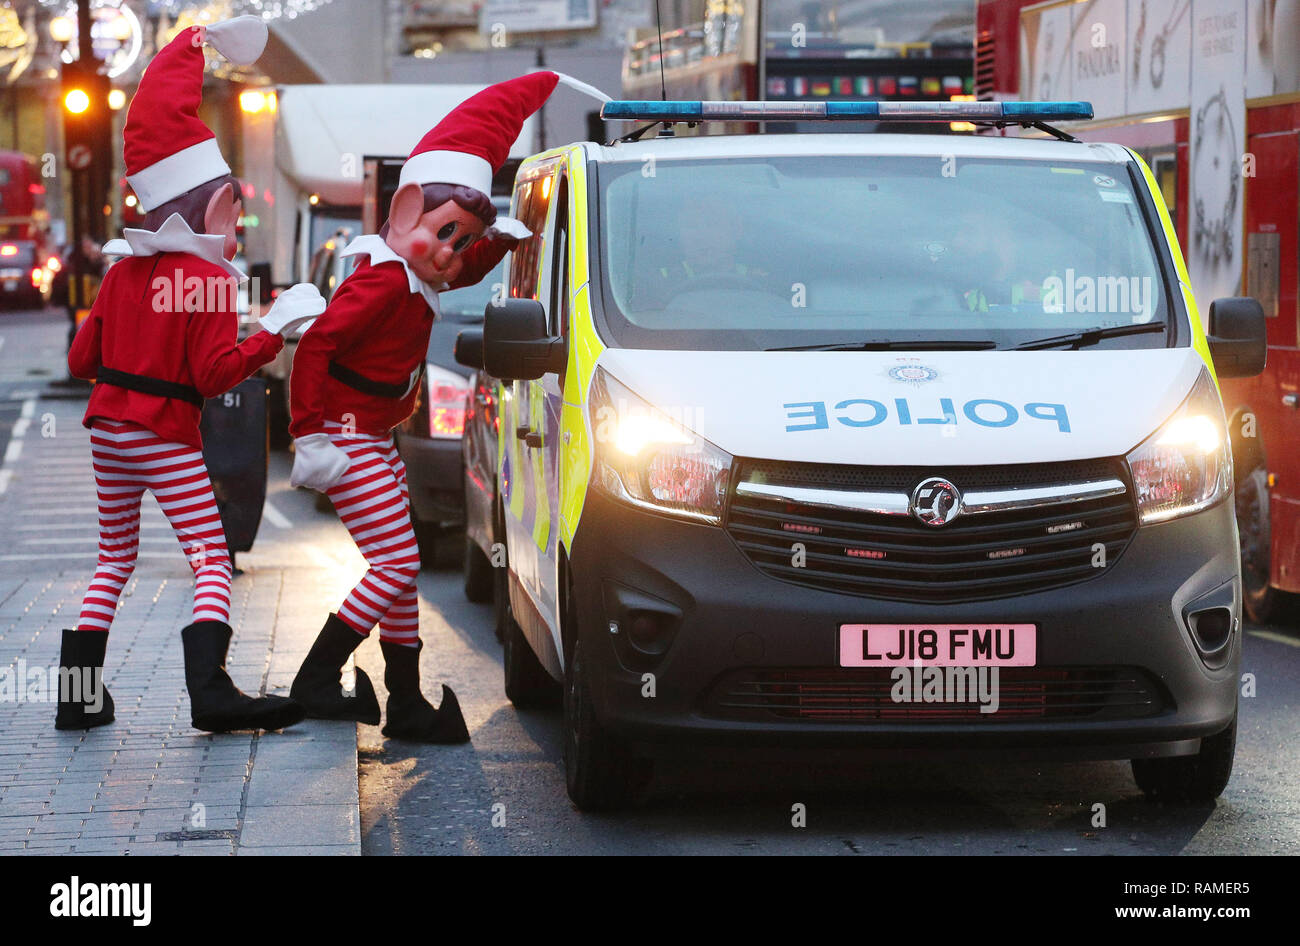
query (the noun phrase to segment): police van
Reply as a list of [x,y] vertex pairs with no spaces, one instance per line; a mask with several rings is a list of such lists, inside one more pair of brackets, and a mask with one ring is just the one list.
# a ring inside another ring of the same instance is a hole
[[[480,370],[466,443],[495,447],[466,470],[473,571],[480,590],[493,564],[504,631],[506,693],[519,706],[562,692],[568,793],[584,810],[621,805],[641,790],[654,760],[676,744],[755,744],[1130,760],[1137,785],[1151,797],[1205,802],[1222,793],[1233,766],[1241,637],[1241,590],[1231,448],[1216,378],[1259,373],[1265,357],[1263,314],[1254,299],[1224,298],[1198,310],[1171,219],[1149,168],[1127,147],[1077,141],[1050,123],[1091,117],[1088,103],[886,103],[606,102],[603,117],[647,123],[613,144],[576,143],[527,158],[517,174],[511,212],[537,234],[513,252],[503,295],[488,306],[482,333],[461,333],[456,357]],[[675,123],[776,120],[934,121],[1036,126],[1046,137],[826,133],[672,136]]]

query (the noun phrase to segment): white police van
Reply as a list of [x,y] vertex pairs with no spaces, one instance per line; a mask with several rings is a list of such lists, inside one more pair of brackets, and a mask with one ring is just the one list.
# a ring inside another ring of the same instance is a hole
[[1231,772],[1236,733],[1241,593],[1230,446],[1215,376],[1258,373],[1265,359],[1263,313],[1252,299],[1217,299],[1201,317],[1166,207],[1149,169],[1126,147],[1076,141],[1046,123],[1091,117],[1087,103],[812,103],[608,102],[604,117],[668,124],[717,120],[878,118],[1038,125],[1055,138],[872,134],[647,137],[553,148],[521,165],[512,210],[538,233],[512,255],[508,299],[488,306],[482,338],[463,333],[458,356],[498,379],[496,477],[477,476],[480,545],[505,545],[506,691],[520,705],[563,684],[569,793],[581,807],[615,806],[632,796],[665,744],[727,742],[1132,760],[1139,787],[1156,798],[1207,800],[1220,794]]

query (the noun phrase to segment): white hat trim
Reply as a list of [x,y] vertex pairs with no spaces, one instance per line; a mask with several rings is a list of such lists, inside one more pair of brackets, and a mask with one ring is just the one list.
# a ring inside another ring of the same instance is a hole
[[216,138],[208,138],[171,155],[126,178],[135,193],[142,208],[146,213],[208,181],[230,174],[230,169],[222,156]]
[[409,183],[427,184],[432,183],[444,183],[474,188],[486,195],[491,195],[493,170],[489,162],[479,156],[457,151],[428,151],[411,156],[404,164],[399,176],[399,186]]
[[243,15],[211,25],[206,28],[206,43],[232,63],[246,65],[251,64],[259,58],[268,42],[269,32],[267,25],[259,16]]

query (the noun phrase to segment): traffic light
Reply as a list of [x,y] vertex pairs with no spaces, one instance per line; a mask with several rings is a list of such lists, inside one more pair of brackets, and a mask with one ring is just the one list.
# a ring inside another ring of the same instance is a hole
[[[112,140],[113,114],[109,103],[110,83],[108,76],[100,72],[101,62],[88,57],[86,63],[80,60],[63,64],[60,93],[60,106],[64,136],[65,197],[67,201],[74,245],[79,246],[82,236],[88,236],[101,245],[107,237],[108,207],[112,166]],[[94,274],[83,272],[77,255],[69,283],[69,301],[73,311],[88,308],[94,296],[95,286]]]
[[69,160],[69,166],[76,170],[82,161],[73,159],[73,150],[77,145],[88,149],[91,158],[107,157],[107,150],[110,146],[112,117],[108,99],[110,88],[110,79],[98,70],[100,63],[94,62],[88,67],[79,61],[64,64],[62,70],[61,95],[66,155]]

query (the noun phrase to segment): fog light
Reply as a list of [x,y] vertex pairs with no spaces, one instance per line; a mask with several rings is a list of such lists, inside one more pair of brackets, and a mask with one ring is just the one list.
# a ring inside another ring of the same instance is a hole
[[1192,613],[1189,617],[1189,623],[1198,648],[1204,656],[1214,656],[1226,648],[1232,638],[1232,611],[1225,607],[1217,607]]
[[674,622],[670,616],[652,611],[639,610],[629,612],[627,618],[627,630],[630,640],[637,649],[648,654],[659,655],[666,651],[671,636],[670,632]]

